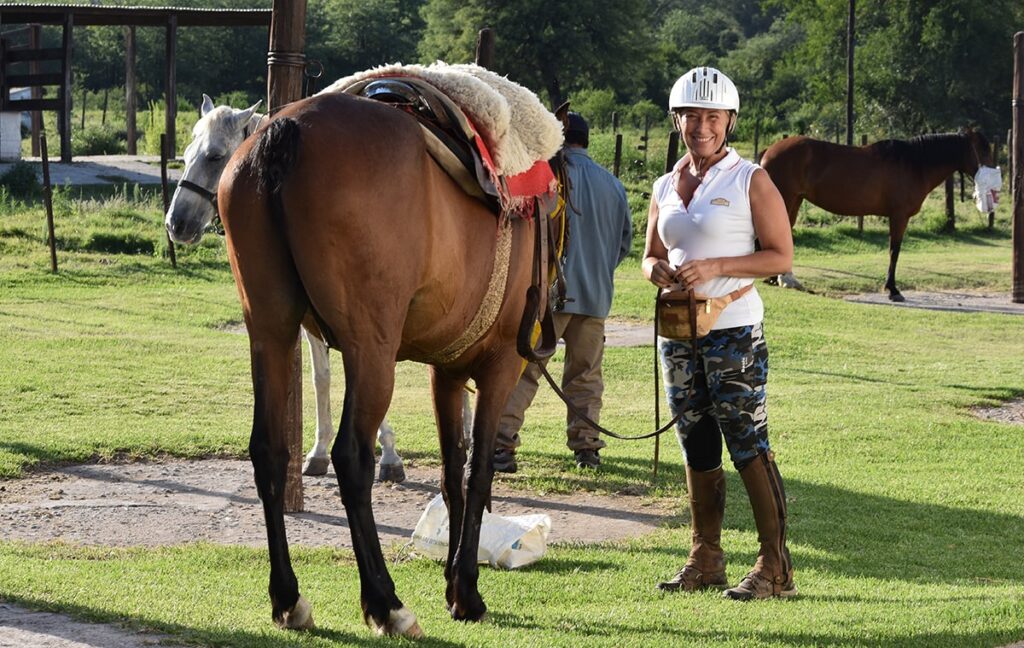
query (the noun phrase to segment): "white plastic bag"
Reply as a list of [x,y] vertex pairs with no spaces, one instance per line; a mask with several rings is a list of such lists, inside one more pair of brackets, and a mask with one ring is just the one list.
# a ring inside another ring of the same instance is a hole
[[1002,187],[1002,181],[1000,169],[996,168],[981,166],[978,171],[975,177],[975,188],[973,196],[978,210],[982,213],[988,213],[994,210],[996,205],[999,201],[999,193]]
[[[546,553],[546,541],[551,528],[551,521],[548,515],[540,514],[506,517],[491,514],[484,510],[481,528],[478,555],[479,563],[488,563],[493,567],[512,569],[536,562]],[[424,555],[439,560],[447,560],[449,533],[449,517],[442,495],[438,494],[426,507],[412,534],[413,545]]]

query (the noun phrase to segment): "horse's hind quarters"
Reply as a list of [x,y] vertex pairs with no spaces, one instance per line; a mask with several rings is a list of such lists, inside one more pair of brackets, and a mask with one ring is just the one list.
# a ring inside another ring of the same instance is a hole
[[424,634],[418,623],[415,615],[408,608],[403,606],[402,608],[390,611],[387,623],[381,625],[377,625],[371,616],[367,616],[367,621],[373,628],[378,635],[399,636],[415,639],[423,638]]
[[304,630],[313,629],[315,625],[312,613],[312,606],[301,594],[292,609],[283,612],[279,620],[275,620],[282,629]]

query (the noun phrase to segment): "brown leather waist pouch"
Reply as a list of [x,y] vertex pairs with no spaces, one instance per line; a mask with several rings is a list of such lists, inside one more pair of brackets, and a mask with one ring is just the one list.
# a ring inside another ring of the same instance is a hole
[[658,327],[658,335],[675,340],[692,340],[704,337],[709,333],[721,313],[729,304],[743,296],[753,287],[749,284],[724,296],[713,298],[698,294],[690,290],[665,291],[660,293],[657,300],[656,314]]

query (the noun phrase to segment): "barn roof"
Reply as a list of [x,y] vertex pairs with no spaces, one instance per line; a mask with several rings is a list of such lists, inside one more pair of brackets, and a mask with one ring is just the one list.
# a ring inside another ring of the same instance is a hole
[[172,15],[176,18],[178,26],[262,26],[271,24],[271,9],[223,9],[163,7],[102,6],[74,4],[0,3],[0,23],[5,25],[34,23],[47,24],[62,24],[68,14],[72,15],[75,26],[114,25],[141,26],[165,26]]

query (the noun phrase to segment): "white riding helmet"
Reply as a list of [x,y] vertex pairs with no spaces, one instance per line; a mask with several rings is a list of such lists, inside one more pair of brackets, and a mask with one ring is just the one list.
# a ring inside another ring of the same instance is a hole
[[669,99],[669,110],[688,107],[729,110],[738,113],[739,107],[739,96],[735,85],[726,75],[714,68],[708,67],[698,67],[691,70],[679,78],[672,87]]

